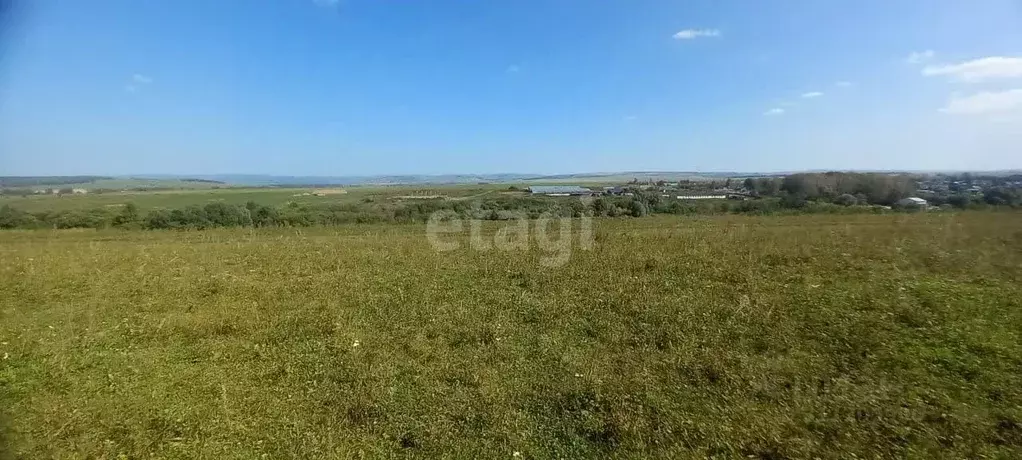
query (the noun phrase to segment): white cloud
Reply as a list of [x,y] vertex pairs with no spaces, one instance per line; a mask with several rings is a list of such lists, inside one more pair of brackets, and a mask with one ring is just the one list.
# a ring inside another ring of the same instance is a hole
[[773,108],[763,113],[765,114],[762,115],[769,116],[777,116],[785,114],[785,110],[781,108]]
[[992,79],[1005,78],[1017,78],[1022,77],[1022,57],[1011,57],[991,56],[955,64],[939,66],[928,66],[921,71],[924,76],[934,76],[947,75],[958,81],[973,83]]
[[962,97],[953,95],[946,106],[939,111],[950,114],[971,115],[1008,112],[1018,109],[1022,109],[1022,89],[1014,89],[1000,92],[981,92],[973,95]]
[[719,37],[722,33],[716,29],[686,29],[678,32],[673,35],[673,38],[681,40],[693,39],[703,37]]
[[630,115],[623,117],[623,120],[628,122],[637,120],[638,118],[637,116],[633,115]]
[[853,86],[853,83],[849,81],[839,81],[835,83],[835,86],[845,88]]
[[921,64],[930,61],[934,57],[936,53],[932,50],[927,50],[919,52],[912,52],[906,59],[907,64]]
[[521,68],[517,65],[510,65],[506,70],[507,73],[515,73],[520,72]]
[[817,91],[813,91],[811,92],[807,92],[802,94],[801,97],[804,98],[815,98],[820,97],[824,95],[824,93]]
[[136,73],[130,76],[129,82],[125,84],[124,89],[127,93],[131,93],[133,94],[141,91],[143,87],[150,84],[154,81],[151,77]]

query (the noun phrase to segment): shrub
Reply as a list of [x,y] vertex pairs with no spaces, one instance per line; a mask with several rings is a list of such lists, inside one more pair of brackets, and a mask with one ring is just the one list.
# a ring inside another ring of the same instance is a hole
[[37,219],[32,215],[18,210],[8,205],[4,205],[3,207],[0,207],[0,228],[8,229],[19,228],[28,228],[35,227],[38,223]]
[[835,198],[834,203],[839,205],[846,206],[852,206],[858,204],[858,200],[855,196],[851,194],[845,193]]
[[252,219],[249,210],[245,207],[235,206],[218,202],[207,204],[203,209],[203,213],[211,226],[221,227],[252,226]]
[[947,199],[947,202],[956,208],[964,209],[969,207],[972,200],[968,195],[961,194],[957,194],[952,196]]
[[800,209],[805,207],[807,202],[805,194],[801,193],[786,193],[782,198],[780,203],[782,208],[795,209]]
[[159,209],[148,212],[143,222],[143,227],[147,229],[165,229],[174,228],[172,222],[171,213],[166,210]]
[[127,203],[122,207],[121,211],[113,220],[113,225],[119,227],[129,227],[138,223],[140,219],[140,215],[136,206],[134,203]]
[[647,215],[647,209],[646,204],[638,200],[634,200],[629,203],[629,211],[631,216],[636,217],[642,217]]
[[84,211],[80,210],[64,211],[57,214],[50,220],[54,228],[64,229],[75,228],[101,228],[109,226],[113,220],[109,214],[102,210],[97,209]]
[[252,225],[260,227],[272,226],[276,226],[281,224],[280,214],[276,209],[268,206],[255,205],[254,207],[249,208]]

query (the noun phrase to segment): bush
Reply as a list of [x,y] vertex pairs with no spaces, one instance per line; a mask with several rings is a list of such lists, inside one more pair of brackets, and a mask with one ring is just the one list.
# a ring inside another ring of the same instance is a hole
[[3,207],[0,207],[0,228],[6,229],[23,228],[31,228],[37,226],[38,222],[36,218],[30,214],[18,210],[8,205],[4,205]]
[[143,227],[147,229],[164,229],[175,228],[172,223],[171,213],[166,210],[158,209],[149,212],[144,220]]
[[993,205],[1001,205],[1014,206],[1022,204],[1022,194],[1017,190],[1004,187],[995,187],[985,191],[983,197],[984,201],[988,204]]
[[276,226],[281,224],[280,216],[277,210],[271,207],[256,205],[252,207],[245,206],[250,210],[250,214],[252,225],[260,227]]
[[778,201],[775,199],[768,200],[766,199],[762,199],[760,200],[746,200],[742,201],[732,208],[733,212],[749,214],[764,214],[779,210]]
[[843,206],[852,206],[858,204],[858,199],[853,195],[846,193],[835,198],[834,203]]
[[636,217],[642,217],[647,215],[647,209],[646,204],[638,200],[634,200],[629,203],[629,211],[631,216]]
[[208,204],[203,209],[203,213],[211,226],[222,227],[252,226],[252,219],[249,210],[245,207],[235,206],[217,202]]
[[212,227],[212,223],[208,218],[203,208],[196,205],[192,205],[180,210],[175,210],[171,211],[171,217],[174,222],[176,228],[180,228],[203,229]]
[[964,209],[968,208],[972,200],[968,195],[958,194],[959,195],[954,195],[948,198],[947,201],[949,204],[956,208]]
[[801,209],[805,207],[807,202],[805,194],[799,193],[786,193],[782,198],[780,203],[782,208],[795,209]]
[[103,228],[109,226],[113,220],[109,213],[99,209],[91,210],[76,210],[60,212],[50,219],[53,227],[58,229],[81,228]]
[[117,227],[130,227],[136,225],[140,220],[140,216],[137,208],[134,203],[128,203],[123,206],[120,213],[113,219],[113,225]]

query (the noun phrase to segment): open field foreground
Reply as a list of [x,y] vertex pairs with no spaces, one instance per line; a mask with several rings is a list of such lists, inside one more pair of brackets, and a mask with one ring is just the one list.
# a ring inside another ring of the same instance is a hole
[[0,231],[0,443],[0,457],[49,458],[335,458],[404,456],[466,458],[691,457],[818,458],[1022,458],[1022,214],[1009,212],[829,216],[597,219],[592,250],[573,249],[569,263],[554,269],[541,267],[542,249],[479,252],[468,247],[436,253],[427,241],[424,225],[343,226],[332,228],[193,231]]

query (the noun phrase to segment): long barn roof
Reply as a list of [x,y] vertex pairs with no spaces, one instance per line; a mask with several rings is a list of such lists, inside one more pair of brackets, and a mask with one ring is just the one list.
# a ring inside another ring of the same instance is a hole
[[583,187],[572,185],[565,185],[563,186],[532,186],[528,189],[533,193],[586,193],[591,192],[591,190]]

